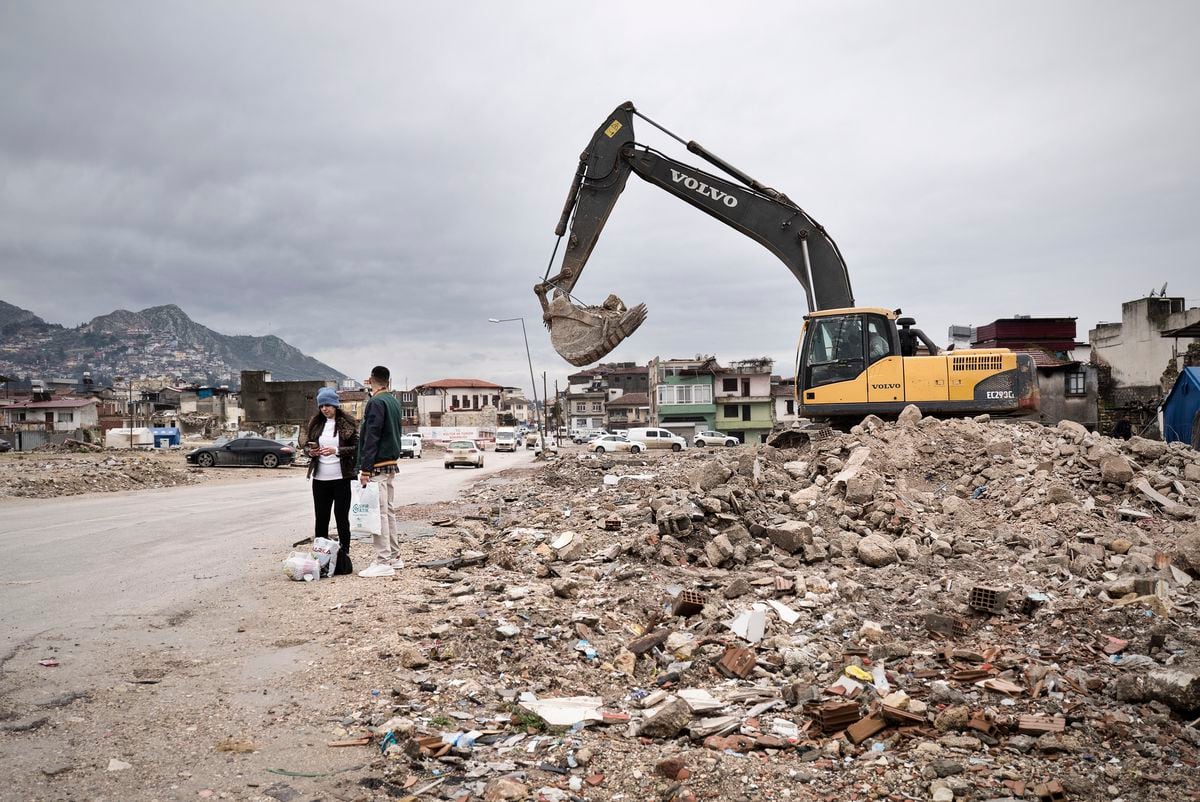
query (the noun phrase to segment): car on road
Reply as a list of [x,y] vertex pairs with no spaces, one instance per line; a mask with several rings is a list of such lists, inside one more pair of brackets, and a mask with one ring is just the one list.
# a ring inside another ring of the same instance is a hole
[[541,456],[544,450],[548,454],[558,454],[558,447],[554,440],[548,438],[545,448],[543,448],[540,436],[534,447],[534,456]]
[[422,458],[422,438],[409,435],[403,435],[401,438],[400,453],[400,458]]
[[644,447],[641,443],[632,442],[622,435],[609,435],[598,436],[587,445],[588,450],[598,453],[615,452],[623,452],[640,453]]
[[186,454],[186,462],[201,467],[248,467],[259,466],[269,468],[289,465],[294,461],[295,451],[292,447],[260,437],[241,437],[231,440],[218,440],[213,445],[198,448]]
[[721,446],[732,447],[740,445],[740,441],[735,437],[715,431],[702,431],[693,436],[693,445],[697,447],[714,446]]
[[572,440],[575,444],[585,444],[589,443],[596,438],[610,433],[602,429],[582,429],[573,433]]
[[688,442],[683,438],[665,429],[650,427],[636,427],[628,430],[626,436],[632,442],[637,442],[647,449],[652,450],[668,449],[677,452],[688,448]]
[[446,449],[444,460],[444,468],[449,469],[457,465],[470,465],[476,468],[483,468],[483,453],[472,440],[456,440],[449,443]]
[[6,452],[12,449],[12,446],[10,442],[4,439],[0,439],[0,453]]

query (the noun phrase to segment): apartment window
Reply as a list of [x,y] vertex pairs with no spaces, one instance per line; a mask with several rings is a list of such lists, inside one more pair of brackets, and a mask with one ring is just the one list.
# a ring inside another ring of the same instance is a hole
[[74,414],[70,412],[58,412],[57,415],[57,422],[62,423],[69,423],[74,421]]
[[741,405],[741,416],[743,421],[751,421],[752,409],[750,405]]
[[735,378],[726,378],[722,380],[722,391],[728,393],[736,393],[738,389],[738,380]]
[[659,385],[658,390],[658,400],[661,405],[682,404],[712,404],[712,385]]
[[1084,371],[1069,371],[1065,373],[1065,394],[1069,396],[1079,396],[1086,395],[1086,377]]
[[602,402],[592,402],[592,412],[597,413],[602,411]]
[[723,408],[723,417],[729,419],[735,419],[739,417],[739,410],[737,405],[725,405]]
[[453,395],[451,402],[451,408],[455,408],[459,407],[459,395]]
[[575,406],[575,411],[578,413],[583,413],[587,411],[587,407],[586,402],[577,402]]

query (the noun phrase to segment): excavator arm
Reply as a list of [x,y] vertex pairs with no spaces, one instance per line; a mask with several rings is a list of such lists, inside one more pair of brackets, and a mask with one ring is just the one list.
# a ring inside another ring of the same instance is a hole
[[804,287],[809,311],[854,306],[847,269],[836,244],[823,228],[785,195],[763,185],[692,142],[685,143],[688,149],[739,180],[738,184],[668,157],[634,142],[632,118],[637,113],[631,102],[618,107],[596,132],[580,159],[556,232],[562,237],[570,221],[570,234],[560,271],[535,287],[555,349],[570,363],[582,367],[603,357],[640,326],[647,314],[642,303],[630,310],[613,294],[599,308],[574,305],[569,297],[631,172],[703,211],[763,245],[782,261]]

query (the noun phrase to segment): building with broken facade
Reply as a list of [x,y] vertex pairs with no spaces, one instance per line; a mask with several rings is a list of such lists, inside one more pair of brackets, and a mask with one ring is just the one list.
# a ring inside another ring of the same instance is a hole
[[1185,298],[1160,295],[1153,295],[1122,303],[1121,322],[1100,323],[1089,332],[1093,360],[1099,372],[1099,424],[1102,430],[1109,431],[1114,421],[1122,414],[1129,417],[1136,431],[1157,435],[1157,409],[1170,390],[1183,367],[1200,364],[1200,307],[1187,308]]
[[241,396],[245,428],[261,431],[269,427],[302,426],[315,414],[317,393],[325,387],[336,388],[337,380],[273,381],[268,371],[241,371]]

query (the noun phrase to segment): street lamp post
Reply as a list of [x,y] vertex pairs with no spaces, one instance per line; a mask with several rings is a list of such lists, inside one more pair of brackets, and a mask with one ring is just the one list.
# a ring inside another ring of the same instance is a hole
[[129,426],[127,430],[129,439],[129,449],[133,450],[133,425],[134,425],[131,382],[131,379],[126,379],[120,376],[116,376],[113,381],[120,382],[125,379],[127,386],[128,397],[127,406],[127,412],[129,415]]
[[538,404],[538,398],[536,390],[536,381],[534,376],[525,325],[523,317],[502,319],[489,318],[489,323],[499,323],[519,321],[521,324],[526,353],[534,399],[535,410],[539,429],[539,434],[543,458],[548,445],[545,430],[543,413]]

